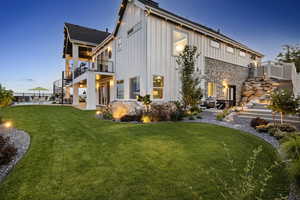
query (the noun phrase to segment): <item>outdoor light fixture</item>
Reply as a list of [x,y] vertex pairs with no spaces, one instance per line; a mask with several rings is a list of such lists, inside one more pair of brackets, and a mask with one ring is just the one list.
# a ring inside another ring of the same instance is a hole
[[4,127],[7,128],[11,128],[12,126],[12,122],[8,121],[4,123]]
[[101,113],[101,111],[97,111],[96,114],[96,115],[100,115]]

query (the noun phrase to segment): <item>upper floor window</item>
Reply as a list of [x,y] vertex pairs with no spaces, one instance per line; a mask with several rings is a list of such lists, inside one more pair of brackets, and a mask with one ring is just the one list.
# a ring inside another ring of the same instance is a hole
[[212,40],[211,39],[210,44],[211,46],[215,48],[220,48],[220,43],[216,41]]
[[136,99],[138,95],[139,97],[140,93],[140,81],[138,77],[134,77],[136,78],[131,78],[130,81],[130,99]]
[[136,24],[132,27],[132,28],[127,31],[127,33],[128,37],[132,36],[132,35],[142,29],[142,23],[140,22]]
[[118,81],[117,82],[117,99],[124,99],[124,80],[120,80]]
[[158,76],[154,75],[153,78],[153,90],[152,95],[153,93],[153,99],[162,99],[163,97],[163,93],[164,81],[164,77],[162,76]]
[[117,48],[119,52],[122,48],[122,39],[120,36],[117,40]]
[[228,46],[226,47],[226,51],[230,53],[234,53],[234,49],[235,48]]
[[243,51],[240,51],[239,54],[240,56],[245,57],[246,55],[247,54]]
[[175,56],[179,56],[180,53],[182,53],[185,47],[188,43],[188,34],[185,32],[184,32],[177,30],[173,30],[173,55]]

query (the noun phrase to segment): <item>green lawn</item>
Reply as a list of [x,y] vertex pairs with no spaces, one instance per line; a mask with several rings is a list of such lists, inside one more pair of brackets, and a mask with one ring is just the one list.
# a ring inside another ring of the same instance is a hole
[[[31,136],[32,141],[29,151],[4,182],[0,186],[0,200],[7,200],[136,200],[194,200],[190,187],[202,196],[204,200],[214,200],[221,199],[215,185],[210,182],[211,177],[202,172],[214,167],[225,180],[237,174],[229,173],[222,142],[227,144],[236,162],[236,166],[240,171],[244,166],[246,161],[252,154],[252,150],[262,144],[263,152],[259,158],[257,172],[261,172],[263,168],[269,166],[277,156],[271,146],[253,136],[234,130],[207,124],[191,123],[126,124],[95,120],[94,112],[77,110],[69,107],[33,106],[9,108],[4,110],[5,118],[13,120],[15,126],[28,132]],[[288,185],[285,170],[276,170],[265,199],[271,199],[280,193],[286,194]]]

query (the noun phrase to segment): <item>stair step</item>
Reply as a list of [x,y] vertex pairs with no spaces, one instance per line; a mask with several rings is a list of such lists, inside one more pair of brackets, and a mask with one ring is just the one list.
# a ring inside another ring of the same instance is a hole
[[[285,122],[292,123],[300,124],[300,120],[296,120],[288,119],[285,118],[283,121]],[[239,118],[253,119],[257,117],[257,116],[242,115],[238,115]],[[271,121],[274,119],[271,117],[263,117],[261,118],[269,121]],[[275,120],[280,120],[280,117],[279,119],[275,118]]]
[[[249,113],[242,113],[238,115],[241,116],[250,116],[255,118],[256,117],[265,118],[269,118],[273,119],[273,116],[271,115],[265,114]],[[285,119],[290,120],[296,120],[297,122],[297,119],[300,123],[300,118],[295,116],[288,116],[284,117]],[[282,118],[278,115],[277,114],[274,118],[276,119],[274,120],[279,120]]]

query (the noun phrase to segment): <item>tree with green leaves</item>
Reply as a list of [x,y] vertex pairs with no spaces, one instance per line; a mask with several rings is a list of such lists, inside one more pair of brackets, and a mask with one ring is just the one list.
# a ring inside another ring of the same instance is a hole
[[5,87],[3,87],[0,83],[0,108],[8,106],[12,104],[14,98],[13,95],[13,91],[9,90],[6,90]]
[[296,67],[297,72],[300,73],[300,46],[298,45],[284,45],[283,48],[283,52],[279,53],[278,57],[277,55],[277,60],[281,62],[292,63],[294,63]]
[[300,106],[300,102],[299,98],[296,98],[293,93],[292,91],[285,89],[283,90],[279,90],[274,92],[270,97],[271,103],[269,106],[269,108],[276,112],[280,113],[281,117],[281,123],[283,123],[284,117],[287,114],[295,114],[300,110],[298,110]]
[[197,107],[200,103],[203,96],[202,91],[200,85],[201,80],[199,76],[195,73],[195,67],[196,61],[199,56],[197,52],[197,48],[196,46],[192,46],[186,45],[182,53],[179,54],[179,56],[176,61],[179,66],[180,77],[181,81],[181,98],[183,105],[185,109],[189,108],[189,109]]

